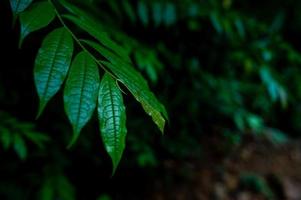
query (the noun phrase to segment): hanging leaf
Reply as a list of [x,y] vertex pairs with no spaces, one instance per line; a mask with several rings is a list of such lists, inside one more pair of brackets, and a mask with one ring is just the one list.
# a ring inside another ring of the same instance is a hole
[[107,26],[102,25],[99,21],[88,14],[79,8],[63,0],[61,1],[60,1],[64,7],[72,13],[75,15],[64,15],[64,19],[65,18],[69,20],[80,28],[84,31],[88,33],[96,39],[103,45],[107,48],[114,52],[115,54],[128,61],[129,62],[131,62],[128,53],[125,49],[110,38],[107,32],[106,27]]
[[10,3],[12,11],[14,15],[17,15],[22,12],[31,4],[32,0],[10,0]]
[[21,26],[20,35],[19,47],[21,46],[23,41],[26,36],[35,31],[47,26],[54,18],[55,16],[55,12],[52,6],[52,5],[47,2],[40,2],[33,4],[29,9],[25,11],[20,14],[20,22]]
[[161,2],[155,2],[152,4],[152,8],[153,20],[156,27],[160,25],[162,23],[163,17],[163,7]]
[[89,54],[85,52],[80,52],[75,58],[73,62],[69,73],[64,92],[64,104],[66,113],[73,127],[74,134],[71,142],[69,146],[71,146],[75,142],[79,135],[81,130],[91,117],[96,106],[99,84],[100,81],[99,76],[98,66],[93,59]]
[[159,128],[162,133],[164,132],[165,120],[167,117],[167,113],[163,105],[161,104],[150,90],[147,83],[140,73],[134,69],[131,65],[125,62],[121,59],[105,48],[98,44],[94,42],[90,41],[83,41],[92,47],[107,59],[111,62],[107,62],[103,61],[102,64],[106,66],[110,70],[118,77],[119,81],[123,83],[129,90],[133,94],[137,101],[141,103],[146,113],[148,113]]
[[73,42],[72,38],[68,32],[64,28],[60,28],[53,31],[47,35],[43,42],[42,46],[39,50],[37,57],[35,61],[35,67],[34,71],[35,83],[40,101],[38,116],[42,113],[48,101],[57,93],[66,77],[70,64],[72,56],[73,50]]
[[112,40],[111,40],[109,36],[102,26],[95,21],[91,19],[81,17],[77,17],[70,15],[63,16],[71,21],[83,30],[91,35],[107,48],[123,59],[129,62],[131,62],[127,52],[126,50],[117,44]]
[[106,149],[112,160],[113,166],[113,175],[118,165],[125,147],[126,129],[126,120],[125,107],[123,103],[122,95],[118,86],[115,80],[109,75],[105,74],[101,82],[99,91],[98,102],[98,115],[100,126],[102,139]]
[[176,10],[175,5],[169,2],[167,2],[165,6],[163,15],[164,15],[163,19],[165,23],[166,26],[169,26],[175,23],[176,21]]

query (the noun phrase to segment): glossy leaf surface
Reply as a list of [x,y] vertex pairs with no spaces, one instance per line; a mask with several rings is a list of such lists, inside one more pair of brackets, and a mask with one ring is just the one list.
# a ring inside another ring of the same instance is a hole
[[20,47],[25,37],[30,34],[30,33],[40,29],[47,26],[54,18],[55,16],[55,12],[52,6],[52,5],[47,2],[38,2],[34,4],[28,9],[20,14],[20,22],[21,26],[20,35],[20,40],[19,45]]
[[38,116],[41,114],[48,101],[57,93],[65,79],[70,65],[73,51],[73,40],[69,33],[63,28],[60,28],[55,30],[46,36],[36,58],[35,63],[34,73],[35,83],[38,95],[40,99],[39,111]]
[[84,52],[80,52],[75,58],[73,62],[69,73],[64,92],[64,104],[66,113],[73,127],[74,135],[70,145],[72,145],[78,137],[81,130],[91,117],[96,106],[99,84],[100,81],[99,76],[98,66],[93,59],[88,53]]
[[99,91],[98,102],[98,115],[101,132],[102,139],[106,149],[112,160],[113,166],[113,173],[114,173],[122,156],[125,147],[126,129],[126,120],[125,107],[123,103],[123,100],[121,92],[115,80],[109,75],[105,74],[101,82]]

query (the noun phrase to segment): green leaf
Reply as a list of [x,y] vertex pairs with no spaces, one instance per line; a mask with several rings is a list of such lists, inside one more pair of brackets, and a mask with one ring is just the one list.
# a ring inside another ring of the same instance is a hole
[[164,16],[163,18],[166,26],[169,26],[175,23],[176,21],[176,10],[175,5],[169,2],[167,3],[166,4],[164,10]]
[[17,15],[22,12],[31,4],[32,0],[10,0],[10,3],[12,11],[14,15]]
[[80,52],[75,58],[73,62],[69,73],[64,92],[64,104],[66,113],[73,127],[74,135],[71,142],[69,146],[71,146],[75,142],[79,135],[81,130],[91,117],[96,106],[99,84],[100,81],[98,67],[94,60],[89,54],[85,52]]
[[129,18],[132,23],[135,23],[136,21],[136,17],[135,12],[131,4],[128,0],[124,0],[119,3],[121,3],[124,10],[126,14]]
[[1,135],[0,137],[4,150],[8,150],[12,142],[12,137],[11,133],[7,128],[1,127],[1,131],[0,135]]
[[160,25],[162,23],[163,17],[163,7],[161,2],[155,2],[152,4],[152,8],[153,20],[156,27]]
[[22,45],[24,38],[32,32],[33,32],[47,26],[54,18],[55,16],[55,12],[52,6],[52,5],[47,2],[40,2],[33,4],[29,9],[20,14],[20,20],[21,28],[20,35],[19,48]]
[[83,41],[92,47],[111,62],[107,62],[103,61],[101,62],[109,69],[118,77],[119,81],[123,83],[133,95],[137,101],[141,103],[146,113],[150,115],[155,123],[159,128],[162,133],[164,132],[165,121],[168,117],[167,118],[167,113],[163,105],[159,102],[155,96],[150,90],[147,83],[140,73],[133,68],[130,64],[125,62],[121,59],[105,48],[98,44],[94,42],[88,41]]
[[144,26],[147,26],[149,22],[149,17],[148,8],[144,1],[138,1],[137,10],[138,8],[138,15],[141,21]]
[[56,180],[57,181],[56,186],[56,188],[58,195],[59,198],[57,199],[66,200],[72,200],[76,199],[75,196],[75,190],[73,186],[69,180],[63,175],[59,175]]
[[126,120],[125,107],[123,103],[123,100],[121,92],[115,80],[109,75],[105,74],[101,82],[99,91],[98,102],[98,115],[100,126],[102,139],[106,149],[112,160],[113,166],[113,175],[118,165],[125,147],[126,129]]
[[25,133],[24,131],[24,136],[40,148],[44,148],[44,143],[50,140],[50,138],[46,135],[42,133],[40,133],[33,131],[26,131]]
[[99,20],[94,18],[79,8],[66,1],[62,0],[63,1],[60,1],[65,8],[75,15],[76,16],[70,15],[64,15],[63,17],[69,20],[80,28],[84,31],[88,33],[96,39],[103,45],[107,48],[114,52],[115,54],[128,61],[129,62],[131,62],[128,53],[125,49],[110,38],[107,32],[106,27],[99,22]]
[[66,77],[70,64],[72,56],[73,50],[73,41],[71,36],[64,28],[60,28],[55,30],[48,35],[43,42],[42,46],[39,50],[37,57],[35,61],[35,67],[34,71],[35,83],[40,100],[38,116],[42,113],[48,101],[57,93]]
[[55,192],[50,179],[46,179],[43,184],[42,187],[39,192],[39,199],[44,200],[53,200],[54,198],[54,194]]
[[16,153],[17,153],[21,160],[25,160],[27,156],[27,148],[25,143],[23,139],[19,134],[15,134],[14,137],[14,149]]

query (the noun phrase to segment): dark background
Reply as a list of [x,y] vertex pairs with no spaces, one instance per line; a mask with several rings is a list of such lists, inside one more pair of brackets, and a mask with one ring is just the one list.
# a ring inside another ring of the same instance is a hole
[[[34,59],[43,39],[47,33],[61,24],[56,18],[49,26],[27,36],[20,50],[18,47],[19,21],[13,27],[9,1],[5,0],[0,2],[1,49],[0,86],[0,166],[0,199],[38,199],[47,200],[96,199],[100,200],[109,199],[301,199],[301,147],[300,143],[301,125],[301,53],[301,2],[292,0],[265,1],[227,0],[145,1],[141,0],[128,2],[133,9],[134,19],[119,1],[94,0],[92,5],[85,6],[93,13],[95,9],[99,19],[108,26],[114,26],[115,30],[128,35],[140,44],[141,48],[131,53],[131,57],[135,65],[148,81],[153,91],[166,107],[170,118],[163,136],[131,95],[124,95],[127,112],[127,147],[115,175],[111,178],[111,162],[103,147],[99,132],[96,115],[83,130],[77,144],[70,151],[66,147],[71,138],[72,130],[63,109],[62,90],[51,100],[41,118],[35,120],[38,104],[33,78]],[[28,134],[38,135],[33,140]],[[157,10],[156,4],[162,6],[162,10]],[[161,20],[153,16],[158,12]],[[149,55],[155,55],[150,60]]]

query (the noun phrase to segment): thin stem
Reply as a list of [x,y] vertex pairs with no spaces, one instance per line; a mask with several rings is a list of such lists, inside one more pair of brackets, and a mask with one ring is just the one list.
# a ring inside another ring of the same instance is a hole
[[68,26],[67,26],[62,17],[51,0],[48,0],[49,2],[52,6],[53,7],[56,14],[56,15],[61,23],[71,35],[76,42],[82,49],[84,51],[89,54],[96,63],[107,73],[115,79],[118,80],[116,76],[113,74],[107,69],[103,65],[94,55],[90,53],[88,49],[83,45],[77,37]]

